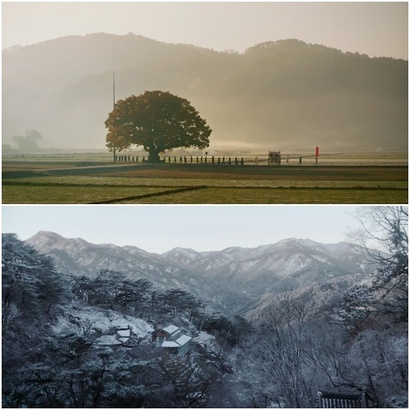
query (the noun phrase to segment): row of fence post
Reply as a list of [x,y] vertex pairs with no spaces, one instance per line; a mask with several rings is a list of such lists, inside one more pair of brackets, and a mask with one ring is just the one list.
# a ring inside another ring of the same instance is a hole
[[[180,156],[178,161],[176,156],[170,156],[161,158],[161,162],[168,163],[181,163],[214,164],[227,164],[244,165],[245,163],[244,157],[220,157],[215,158],[215,156],[209,157],[205,156],[189,156],[191,157],[184,156]],[[140,161],[139,156],[123,155],[116,155],[114,158],[114,162],[127,163],[137,163]],[[255,160],[249,161],[254,165],[258,165],[258,160],[256,156]],[[146,162],[147,160],[145,156],[143,156],[141,162]],[[269,158],[268,163],[269,165]]]
[[[244,165],[244,158],[237,159],[238,157],[233,158],[229,157],[225,158],[225,156],[221,158],[222,157],[215,158],[215,156],[210,157],[204,156],[206,157],[200,156],[202,157],[196,156],[197,157],[192,156],[188,157],[184,156],[179,156],[179,163],[198,163],[205,164],[209,163],[214,164],[231,164],[233,163],[237,165],[239,164]],[[163,161],[170,163],[172,162],[177,163],[177,157],[172,157],[164,157]]]
[[[178,163],[217,164],[227,164],[244,165],[245,163],[244,157],[238,158],[237,156],[233,157],[219,157],[215,158],[215,156],[210,157],[206,156],[180,156],[178,161],[176,156],[168,156],[160,159],[161,162],[168,163]],[[123,155],[115,155],[114,162],[125,163],[137,163],[140,161],[139,156]],[[266,164],[281,165],[282,161],[280,160],[273,161],[268,157]],[[258,165],[258,163],[263,161],[258,160],[258,157],[254,157],[256,158],[247,162],[253,165]],[[298,157],[298,164],[302,166],[302,157]],[[144,155],[141,160],[143,163],[147,161],[146,157]],[[290,163],[289,162],[289,158],[286,158],[286,164]],[[317,156],[315,162],[318,163]]]
[[[239,164],[244,165],[244,158],[237,159],[238,157],[233,158],[229,157],[222,157],[215,158],[214,156],[210,157],[196,156],[196,158],[192,156],[188,157],[184,156],[180,156],[178,162],[176,156],[173,157],[169,156],[161,158],[161,162],[168,163],[198,163],[205,164],[209,163],[214,164]],[[115,162],[128,163],[139,163],[139,156],[121,155],[115,155]],[[141,162],[145,162],[147,161],[145,156],[143,156]]]

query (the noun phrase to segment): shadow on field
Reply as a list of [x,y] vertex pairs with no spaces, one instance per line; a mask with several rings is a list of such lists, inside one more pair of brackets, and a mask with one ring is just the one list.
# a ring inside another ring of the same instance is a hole
[[187,187],[169,190],[168,191],[153,193],[149,194],[132,196],[121,198],[96,202],[89,203],[92,204],[113,204],[120,203],[125,201],[129,201],[145,199],[162,196],[173,194],[176,194],[184,192],[189,192],[202,189],[206,189],[208,186],[198,186],[194,187]]

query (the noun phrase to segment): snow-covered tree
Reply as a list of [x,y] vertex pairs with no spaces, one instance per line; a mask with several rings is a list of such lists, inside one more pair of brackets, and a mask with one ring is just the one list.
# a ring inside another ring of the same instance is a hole
[[2,238],[2,307],[3,317],[2,340],[3,366],[8,369],[3,374],[3,404],[13,407],[18,406],[36,406],[36,400],[34,396],[38,395],[42,397],[49,393],[35,387],[46,378],[46,367],[45,362],[48,356],[47,343],[47,337],[50,333],[50,324],[55,318],[59,311],[64,292],[60,276],[56,271],[50,258],[40,254],[34,249],[18,239],[15,234],[4,234]]
[[379,266],[368,278],[368,280],[354,287],[348,291],[340,313],[344,319],[354,321],[367,318],[371,315],[390,314],[400,321],[406,321],[408,317],[408,208],[403,206],[392,206],[390,207],[371,207],[359,211],[359,216],[362,227],[359,237],[362,242],[361,244],[366,251],[366,256],[372,263],[376,262]]

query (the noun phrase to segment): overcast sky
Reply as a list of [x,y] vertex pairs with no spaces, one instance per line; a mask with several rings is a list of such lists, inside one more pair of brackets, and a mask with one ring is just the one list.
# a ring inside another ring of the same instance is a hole
[[231,246],[252,247],[275,243],[282,239],[292,238],[309,239],[324,243],[337,243],[345,240],[348,233],[358,227],[357,220],[353,217],[356,207],[346,206],[158,206],[152,205],[144,206],[12,206],[3,205],[3,233],[15,233],[24,241],[41,230],[52,231],[69,238],[82,238],[92,243],[113,243],[117,245],[133,245],[150,252],[162,253],[176,247],[190,248],[199,251],[221,250]]
[[372,56],[384,56],[407,59],[408,47],[408,15],[406,2],[280,2],[103,2],[3,2],[2,26],[3,34],[3,49],[15,45],[27,45],[67,35],[82,35],[98,32],[103,32],[123,35],[130,32],[163,42],[191,44],[220,51],[231,49],[242,52],[247,48],[261,42],[292,38],[296,38],[309,43],[316,43],[346,51],[363,53]]

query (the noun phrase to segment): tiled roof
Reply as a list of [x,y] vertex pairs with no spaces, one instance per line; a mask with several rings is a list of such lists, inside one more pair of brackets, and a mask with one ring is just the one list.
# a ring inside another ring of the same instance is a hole
[[131,335],[131,329],[126,329],[124,330],[118,330],[117,333],[121,338],[129,338]]
[[180,347],[180,345],[174,341],[165,341],[162,343],[162,347],[167,348],[177,347],[176,348]]
[[177,343],[181,346],[182,346],[189,342],[192,338],[186,335],[183,335],[179,337],[176,341],[176,343]]
[[167,348],[176,347],[176,348],[184,346],[187,343],[193,338],[190,337],[185,335],[181,335],[176,341],[164,341],[161,346]]
[[180,329],[176,326],[174,325],[170,325],[163,329],[163,330],[168,333],[171,334],[175,332]]

